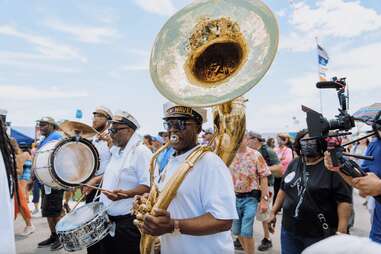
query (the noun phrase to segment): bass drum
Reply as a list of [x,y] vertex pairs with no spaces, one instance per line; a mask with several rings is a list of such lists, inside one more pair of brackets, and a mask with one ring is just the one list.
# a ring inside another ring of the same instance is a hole
[[78,186],[83,183],[87,182],[99,168],[99,155],[97,150],[91,142],[85,139],[73,137],[63,140],[50,142],[45,145],[36,152],[32,167],[37,178],[41,183],[55,189],[71,189]]

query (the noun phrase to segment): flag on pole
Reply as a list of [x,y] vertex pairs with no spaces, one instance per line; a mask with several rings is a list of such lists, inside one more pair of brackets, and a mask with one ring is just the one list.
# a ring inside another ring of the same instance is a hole
[[318,44],[317,45],[318,54],[319,72],[319,77],[320,81],[326,81],[328,80],[327,75],[328,68],[327,67],[329,61],[329,57],[327,52]]

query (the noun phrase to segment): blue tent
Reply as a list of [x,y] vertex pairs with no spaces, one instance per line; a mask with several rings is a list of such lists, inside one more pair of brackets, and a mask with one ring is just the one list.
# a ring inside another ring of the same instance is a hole
[[34,141],[34,139],[30,137],[15,129],[11,128],[11,137],[15,138],[18,143],[20,147],[30,147]]

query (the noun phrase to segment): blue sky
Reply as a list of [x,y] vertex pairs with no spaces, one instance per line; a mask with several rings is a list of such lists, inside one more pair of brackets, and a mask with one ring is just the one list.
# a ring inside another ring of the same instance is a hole
[[[92,110],[98,105],[105,105],[113,110],[124,109],[136,116],[142,127],[141,132],[153,134],[162,129],[162,104],[166,101],[153,86],[149,73],[149,54],[156,35],[167,19],[175,12],[191,2],[182,0],[80,1],[34,1],[0,0],[0,107],[9,110],[9,121],[18,126],[33,125],[35,120],[47,114],[57,119],[73,119],[77,108],[83,109],[86,123],[90,121]],[[264,0],[277,16],[280,27],[280,43],[278,53],[272,66],[262,81],[245,96],[249,99],[247,106],[247,117],[248,129],[264,132],[289,131],[304,127],[305,116],[299,107],[303,104],[319,110],[319,92],[314,85],[318,78],[315,35],[330,56],[329,76],[347,76],[351,95],[351,111],[381,100],[379,75],[381,68],[378,62],[381,57],[381,6],[378,0],[359,1],[339,0],[326,0],[310,1]],[[337,111],[336,92],[323,90],[323,107],[325,115],[332,117]]]

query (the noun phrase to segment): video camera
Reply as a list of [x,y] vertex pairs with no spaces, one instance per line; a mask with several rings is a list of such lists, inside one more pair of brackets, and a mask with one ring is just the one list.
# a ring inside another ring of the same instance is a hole
[[303,105],[302,110],[307,113],[307,118],[306,118],[308,130],[310,137],[309,139],[314,139],[325,144],[326,150],[330,152],[334,166],[339,166],[342,173],[352,177],[358,177],[367,175],[361,170],[359,165],[354,161],[345,157],[353,157],[365,160],[373,160],[372,156],[366,156],[350,154],[345,152],[345,146],[349,145],[371,136],[375,134],[373,133],[347,143],[341,144],[339,137],[342,136],[346,136],[351,134],[350,130],[355,126],[355,118],[348,113],[348,105],[349,99],[348,92],[346,95],[346,78],[337,79],[335,76],[331,81],[324,81],[316,83],[316,87],[320,89],[336,89],[340,105],[339,114],[335,116],[335,119],[327,120],[322,114],[311,109]]

